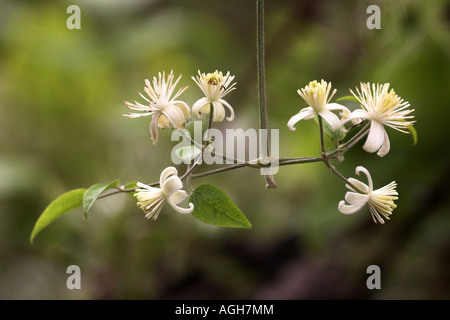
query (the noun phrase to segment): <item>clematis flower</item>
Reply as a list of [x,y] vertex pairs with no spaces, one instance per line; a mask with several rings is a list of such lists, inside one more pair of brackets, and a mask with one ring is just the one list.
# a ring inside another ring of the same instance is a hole
[[196,101],[192,107],[192,111],[195,116],[200,119],[203,114],[209,114],[211,111],[211,103],[212,105],[212,114],[214,122],[220,122],[224,120],[226,114],[224,106],[226,106],[230,112],[230,116],[225,119],[231,122],[234,118],[234,111],[230,104],[223,99],[223,97],[236,88],[234,87],[236,83],[231,84],[235,76],[231,76],[229,71],[225,76],[216,70],[214,73],[209,73],[207,74],[198,72],[199,76],[192,78],[206,96]]
[[341,128],[341,121],[337,115],[332,112],[334,110],[342,110],[341,116],[346,116],[350,115],[350,111],[346,107],[336,103],[328,103],[336,92],[335,88],[330,96],[331,84],[323,80],[319,84],[316,80],[311,82],[304,88],[297,90],[298,94],[306,101],[309,106],[300,110],[300,112],[290,118],[287,124],[290,130],[295,131],[294,125],[299,121],[312,119],[316,114],[322,117],[325,121],[329,123],[334,130]]
[[127,107],[133,110],[144,112],[142,113],[130,113],[122,115],[128,118],[135,118],[147,116],[152,116],[150,127],[150,131],[153,144],[156,144],[158,140],[158,127],[164,129],[171,125],[177,129],[184,129],[186,120],[190,118],[190,110],[188,105],[184,102],[180,100],[176,100],[188,87],[182,88],[172,97],[176,86],[181,78],[181,74],[173,84],[174,75],[172,70],[166,81],[165,73],[159,73],[158,78],[154,77],[152,83],[147,79],[145,81],[146,86],[144,90],[150,98],[147,98],[139,92],[137,93],[148,102],[145,104],[140,104],[136,100],[134,104],[126,102]]
[[177,175],[177,169],[173,167],[169,167],[162,171],[159,184],[160,188],[152,187],[142,183],[138,182],[136,186],[140,187],[136,190],[137,205],[146,213],[146,217],[149,218],[157,219],[165,201],[167,201],[172,208],[176,211],[183,214],[187,214],[192,212],[194,208],[193,204],[189,202],[189,208],[182,208],[177,205],[187,198],[187,191],[181,190],[183,186],[181,179]]
[[363,148],[366,151],[371,153],[376,152],[378,156],[382,157],[388,153],[390,149],[390,143],[388,135],[385,128],[387,126],[404,133],[410,133],[405,129],[416,121],[410,120],[415,117],[408,115],[414,111],[407,108],[411,105],[396,95],[393,89],[389,90],[389,83],[381,85],[377,84],[361,83],[361,92],[356,87],[357,95],[351,90],[351,92],[361,104],[361,108],[352,112],[350,116],[343,120],[344,123],[350,120],[363,119],[370,121],[370,127],[368,136]]
[[[345,200],[340,201],[338,207],[339,211],[344,214],[353,214],[359,211],[363,207],[368,204],[372,217],[375,223],[378,221],[382,224],[385,224],[383,218],[389,220],[393,210],[393,209],[397,208],[393,201],[398,199],[398,194],[396,190],[397,183],[394,181],[379,189],[373,191],[373,184],[371,176],[368,170],[362,166],[358,166],[355,171],[358,176],[361,171],[366,175],[368,181],[368,185],[356,179],[352,178],[348,179],[352,185],[359,189],[359,191],[353,190],[355,189],[348,185],[345,186],[350,190],[345,194]],[[346,200],[349,204],[345,204]]]

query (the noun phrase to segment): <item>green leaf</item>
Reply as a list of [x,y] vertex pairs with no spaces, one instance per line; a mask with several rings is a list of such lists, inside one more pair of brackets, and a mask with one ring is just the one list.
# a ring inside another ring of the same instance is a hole
[[50,203],[43,212],[40,216],[36,222],[31,234],[30,238],[30,242],[32,243],[37,234],[41,231],[51,223],[66,213],[74,209],[82,206],[83,202],[83,195],[87,189],[83,188],[79,188],[65,193],[61,195]]
[[93,185],[87,189],[83,196],[83,207],[84,215],[87,219],[87,216],[88,212],[94,203],[100,195],[101,194],[105,191],[109,189],[117,187],[119,183],[119,180],[115,180],[109,184],[98,183]]
[[347,100],[354,101],[359,103],[358,99],[354,96],[352,95],[348,95],[350,96],[344,96],[337,99],[336,98],[336,102],[341,102],[339,101]]
[[175,153],[184,163],[189,163],[195,158],[199,155],[201,154],[201,150],[195,146],[193,145],[189,146],[187,146],[181,147],[182,148],[176,150]]
[[194,204],[194,208],[192,215],[199,220],[205,223],[218,226],[225,227],[247,228],[251,228],[251,224],[240,210],[220,189],[213,185],[207,184],[198,186],[191,195],[189,201]]
[[416,145],[418,141],[418,137],[416,129],[411,125],[409,126],[408,127],[408,128],[412,136],[413,140],[413,145]]

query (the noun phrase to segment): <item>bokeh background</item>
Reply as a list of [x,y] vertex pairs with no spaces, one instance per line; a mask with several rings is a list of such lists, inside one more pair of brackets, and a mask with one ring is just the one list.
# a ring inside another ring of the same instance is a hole
[[[258,127],[255,48],[256,34],[255,1],[158,0],[150,1],[1,1],[0,7],[0,299],[450,299],[450,165],[449,135],[450,99],[450,4],[445,1],[319,1],[266,1],[266,72],[269,127],[280,129],[280,155],[285,157],[318,155],[320,147],[316,124],[312,121],[301,122],[294,133],[287,129],[287,120],[305,105],[295,91],[313,79],[331,81],[338,90],[337,97],[346,95],[362,81],[389,83],[415,110],[418,144],[413,146],[411,136],[390,130],[391,152],[383,158],[363,152],[361,143],[346,154],[346,160],[336,166],[349,178],[360,164],[369,169],[377,187],[396,179],[400,197],[391,220],[384,225],[374,224],[367,208],[352,216],[341,215],[336,208],[347,188],[320,163],[282,167],[275,177],[279,188],[267,191],[258,170],[246,168],[192,181],[193,186],[211,182],[225,191],[252,222],[252,230],[220,228],[203,224],[191,216],[180,215],[166,206],[157,221],[147,220],[129,195],[123,194],[96,202],[86,221],[80,209],[63,216],[37,236],[34,246],[29,243],[29,235],[38,216],[53,199],[66,191],[100,182],[156,181],[164,168],[171,164],[170,151],[175,143],[170,141],[170,129],[163,132],[156,147],[151,144],[147,118],[128,120],[120,115],[127,112],[124,101],[141,100],[135,91],[142,91],[144,80],[164,71],[184,74],[180,84],[191,86],[182,96],[191,106],[201,93],[189,76],[201,72],[229,71],[236,76],[237,89],[227,96],[236,113],[236,121],[220,125],[220,129]],[[81,268],[82,290],[66,289],[66,267],[75,264]],[[81,7],[81,30],[66,29],[67,7],[73,3]],[[366,8],[373,3],[381,7],[381,30],[368,30]],[[375,264],[381,268],[381,290],[367,290],[367,266]]]

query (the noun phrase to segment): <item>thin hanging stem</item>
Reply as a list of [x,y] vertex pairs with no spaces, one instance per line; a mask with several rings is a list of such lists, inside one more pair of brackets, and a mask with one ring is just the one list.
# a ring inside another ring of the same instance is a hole
[[[265,67],[264,32],[264,0],[257,0],[257,57],[258,89],[260,124],[260,129],[268,129],[267,116],[266,96],[265,79]],[[267,150],[269,154],[269,146],[267,134],[266,133],[265,139],[265,143],[267,146]]]
[[[260,130],[261,128],[263,130],[262,139],[260,146],[264,149],[265,147],[265,154],[261,154],[263,158],[270,157],[271,153],[270,148],[270,142],[268,136],[268,130],[267,111],[266,98],[265,75],[265,61],[264,38],[264,0],[257,0],[256,4],[257,40],[257,75],[258,91],[259,113]],[[266,188],[276,188],[276,184],[273,175],[265,175],[266,184]]]

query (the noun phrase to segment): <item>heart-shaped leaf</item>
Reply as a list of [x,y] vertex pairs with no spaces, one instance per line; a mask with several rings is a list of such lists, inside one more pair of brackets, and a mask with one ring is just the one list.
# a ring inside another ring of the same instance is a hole
[[251,228],[251,224],[238,207],[227,197],[225,193],[215,186],[207,183],[196,188],[190,197],[190,202],[194,204],[194,208],[192,215],[199,220],[205,223],[218,226],[225,227],[247,228]]

